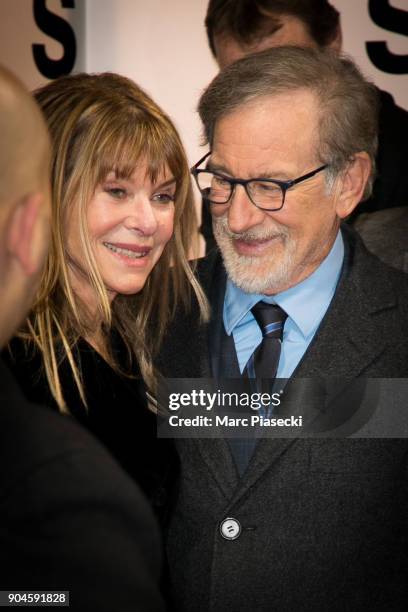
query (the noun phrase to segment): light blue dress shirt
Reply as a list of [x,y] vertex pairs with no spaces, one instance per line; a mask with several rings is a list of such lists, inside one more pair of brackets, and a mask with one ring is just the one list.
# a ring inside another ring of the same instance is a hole
[[279,363],[277,373],[277,378],[289,378],[302,358],[321,322],[333,297],[339,278],[344,257],[344,245],[340,230],[331,251],[316,270],[305,280],[285,291],[273,296],[266,296],[259,294],[246,294],[228,279],[226,289],[223,312],[224,327],[229,336],[232,332],[241,374],[249,358],[263,338],[260,329],[250,309],[260,300],[279,305],[288,315],[284,327],[283,338]]

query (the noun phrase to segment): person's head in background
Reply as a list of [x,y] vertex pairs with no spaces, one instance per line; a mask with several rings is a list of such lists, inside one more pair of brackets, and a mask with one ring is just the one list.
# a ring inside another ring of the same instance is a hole
[[[115,74],[107,73],[96,75],[80,74],[59,78],[34,93],[46,119],[52,140],[52,243],[36,304],[30,314],[25,332],[28,342],[35,342],[42,352],[47,379],[54,398],[62,410],[66,409],[57,363],[68,358],[82,400],[86,406],[84,387],[73,349],[82,337],[114,367],[118,366],[112,344],[112,330],[120,336],[130,357],[136,357],[142,374],[148,384],[154,382],[151,356],[178,301],[188,304],[191,285],[199,295],[200,290],[192,275],[187,256],[196,225],[188,163],[178,134],[170,120],[148,95],[129,79]],[[146,323],[158,309],[155,338],[146,339]]]
[[1,288],[0,311],[0,346],[4,346],[22,321],[31,305],[43,267],[49,240],[50,191],[49,184],[49,139],[44,121],[36,104],[24,87],[9,71],[0,66],[0,284]]
[[338,52],[341,48],[341,33],[339,13],[327,0],[210,0],[205,21],[209,45],[211,50],[221,69],[249,54],[272,47],[288,45],[318,48],[330,48]]

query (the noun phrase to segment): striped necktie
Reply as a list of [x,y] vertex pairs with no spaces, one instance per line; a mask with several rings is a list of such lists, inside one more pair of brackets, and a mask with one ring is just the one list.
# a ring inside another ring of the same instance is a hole
[[[251,310],[262,332],[262,341],[250,357],[242,375],[248,377],[251,393],[258,392],[271,393],[279,362],[283,329],[287,314],[278,306],[260,301]],[[246,469],[252,456],[257,443],[257,438],[252,436],[247,438],[232,438],[228,440],[239,474],[242,476]],[[273,407],[263,406],[258,412],[264,416],[269,416]]]
[[245,368],[245,372],[249,378],[253,378],[262,379],[262,378],[273,379],[276,377],[280,355],[284,324],[287,317],[287,315],[279,306],[260,301],[251,310],[262,332],[262,342],[255,350],[248,361]]

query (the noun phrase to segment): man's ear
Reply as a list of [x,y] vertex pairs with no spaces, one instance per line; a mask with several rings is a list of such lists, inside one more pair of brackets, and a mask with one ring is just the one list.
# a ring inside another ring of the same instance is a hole
[[360,152],[355,154],[339,178],[339,190],[336,199],[336,211],[339,218],[343,219],[351,214],[363,197],[365,187],[370,175],[371,169],[371,161],[369,155],[365,152]]
[[342,31],[341,26],[339,21],[334,38],[331,41],[327,46],[330,50],[331,48],[335,53],[340,54],[342,50]]
[[40,192],[24,196],[14,207],[9,221],[6,241],[7,249],[11,257],[17,261],[26,275],[30,276],[37,273],[42,263],[42,258],[36,242],[39,236],[38,225],[43,222],[41,209],[43,202],[43,196]]

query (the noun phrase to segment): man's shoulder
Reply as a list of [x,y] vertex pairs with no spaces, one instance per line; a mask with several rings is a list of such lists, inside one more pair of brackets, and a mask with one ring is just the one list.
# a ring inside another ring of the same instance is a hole
[[373,253],[368,250],[361,237],[357,232],[344,224],[342,228],[343,238],[345,239],[346,251],[345,275],[349,282],[358,283],[359,286],[367,295],[388,296],[390,291],[394,294],[396,291],[401,301],[408,301],[408,275],[382,261]]
[[160,546],[158,529],[149,505],[140,491],[99,442],[70,418],[36,404],[30,404],[23,396],[4,365],[0,361],[0,518],[3,528],[0,532],[0,565],[4,583],[13,586],[24,584],[28,588],[36,590],[44,585],[53,590],[65,585],[81,609],[110,610],[114,609],[131,610],[137,600],[140,609],[162,610],[162,606],[157,586],[160,562]]
[[359,235],[351,227],[342,232],[345,239],[345,263],[335,296],[329,310],[327,319],[331,325],[333,333],[339,329],[339,322],[347,328],[356,342],[364,342],[369,353],[382,344],[397,358],[396,344],[399,346],[399,354],[405,357],[398,362],[398,369],[391,370],[396,375],[404,375],[408,361],[408,275],[403,272],[384,263],[375,255],[368,251]]
[[397,207],[359,215],[353,224],[354,228],[358,231],[367,247],[370,251],[378,256],[384,263],[402,270],[407,271],[408,263],[408,207]]
[[408,224],[408,218],[406,210],[399,208],[378,211],[366,216],[365,221],[360,224],[356,222],[355,228],[345,224],[342,225],[342,232],[345,243],[351,254],[353,262],[357,264],[358,273],[361,268],[366,268],[368,274],[373,273],[379,274],[382,276],[387,276],[391,275],[391,279],[398,279],[403,283],[407,282],[408,276],[402,272],[390,266],[379,259],[376,254],[369,250],[366,245],[364,239],[359,230],[360,226],[365,226],[377,234],[382,234],[384,242],[391,239],[387,235],[387,227],[405,226]]
[[334,296],[318,330],[310,345],[298,372],[299,376],[305,377],[319,375],[352,378],[363,375],[369,377],[403,377],[407,375],[408,353],[408,275],[385,264],[367,250],[361,239],[353,229],[347,227],[342,230],[345,248],[344,264]]

